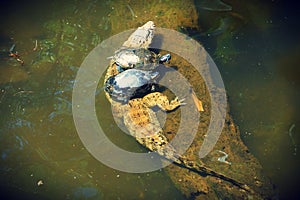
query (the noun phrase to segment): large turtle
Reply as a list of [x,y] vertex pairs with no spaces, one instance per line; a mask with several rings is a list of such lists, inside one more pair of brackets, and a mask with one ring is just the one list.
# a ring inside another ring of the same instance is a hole
[[129,69],[125,71],[114,76],[109,77],[105,83],[105,90],[110,96],[113,100],[126,103],[129,100],[139,94],[143,93],[147,93],[152,90],[152,85],[155,81],[159,74],[156,72],[142,70],[136,69]]

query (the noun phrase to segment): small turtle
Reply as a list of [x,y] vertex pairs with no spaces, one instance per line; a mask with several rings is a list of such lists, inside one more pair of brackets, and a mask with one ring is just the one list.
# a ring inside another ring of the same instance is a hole
[[123,43],[123,47],[130,48],[148,48],[153,39],[154,35],[154,33],[155,25],[153,21],[149,21],[146,23],[131,34],[129,38]]
[[115,52],[114,56],[111,57],[115,63],[123,69],[138,68],[144,68],[144,66],[149,66],[150,70],[154,68],[158,65],[158,62],[157,55],[153,52],[147,49],[143,48],[137,48],[139,49],[133,48],[121,48]]
[[116,63],[118,72],[120,73],[125,70],[128,69],[137,68],[135,69],[151,70],[155,69],[159,64],[160,63],[164,62],[168,62],[171,57],[171,55],[170,54],[166,54],[162,56],[156,54],[148,49],[142,48],[134,49],[136,48],[121,48],[115,52],[114,56],[108,58],[112,58],[114,63]]
[[106,92],[110,95],[111,98],[117,101],[126,103],[130,99],[135,96],[143,93],[144,94],[150,91],[151,91],[152,87],[155,82],[155,79],[158,77],[159,73],[157,72],[148,71],[137,69],[129,69],[125,71],[114,76],[108,78],[106,82],[104,87]]

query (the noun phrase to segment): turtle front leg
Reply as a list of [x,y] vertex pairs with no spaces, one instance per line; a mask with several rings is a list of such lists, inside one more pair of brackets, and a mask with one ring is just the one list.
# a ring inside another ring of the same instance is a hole
[[179,100],[178,101],[178,97],[171,101],[168,100],[167,96],[159,92],[155,92],[148,94],[142,98],[144,104],[149,107],[157,106],[161,108],[162,110],[167,111],[171,111],[182,105],[183,105],[187,104],[183,102],[184,100],[185,99]]

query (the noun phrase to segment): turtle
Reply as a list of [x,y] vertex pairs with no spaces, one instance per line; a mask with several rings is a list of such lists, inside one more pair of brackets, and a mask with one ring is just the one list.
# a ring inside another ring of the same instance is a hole
[[135,68],[142,69],[140,68],[151,70],[155,68],[158,64],[158,56],[153,52],[147,49],[143,48],[121,48],[115,52],[114,56],[111,57],[114,63],[115,62],[116,63],[120,71],[118,72],[121,72],[127,69]]
[[115,52],[114,56],[108,57],[117,65],[117,69],[119,73],[125,71],[126,69],[130,69],[134,68],[138,69],[151,70],[155,69],[159,64],[160,63],[167,62],[170,60],[171,56],[169,53],[164,55],[157,54],[152,51],[148,49],[142,48],[121,48]]
[[[120,73],[122,73],[126,70],[131,69],[139,69],[152,71],[154,69],[159,65],[161,56],[148,49],[149,45],[153,39],[155,26],[153,22],[149,21],[132,33],[130,36],[117,51],[115,51],[114,55],[107,58],[111,59],[110,63],[104,78],[104,84],[108,84],[107,80],[111,77],[115,76]],[[118,94],[111,91],[112,90],[107,90],[105,94],[108,100],[113,103],[111,98],[115,95],[110,95],[108,91],[113,94]],[[117,101],[120,102],[126,102],[124,101]],[[110,88],[113,89],[113,87]]]
[[153,21],[149,21],[140,27],[130,35],[130,37],[124,42],[122,47],[129,48],[148,48],[152,41],[154,36],[154,33],[155,25]]
[[128,100],[140,94],[145,94],[150,91],[151,91],[153,84],[158,77],[159,73],[157,72],[148,71],[136,69],[129,69],[125,71],[114,76],[109,77],[105,83],[104,87],[106,92],[109,94],[112,99],[121,102],[128,102]]
[[111,76],[115,75],[124,71],[128,69],[137,68],[135,69],[151,70],[155,69],[160,64],[158,63],[168,62],[171,57],[170,54],[161,55],[149,50],[149,45],[152,41],[154,36],[154,30],[155,26],[153,22],[149,21],[141,27],[139,27],[136,31],[131,34],[127,41],[126,40],[119,49],[115,51],[113,56],[108,57],[111,61],[108,69],[106,74],[104,82]]

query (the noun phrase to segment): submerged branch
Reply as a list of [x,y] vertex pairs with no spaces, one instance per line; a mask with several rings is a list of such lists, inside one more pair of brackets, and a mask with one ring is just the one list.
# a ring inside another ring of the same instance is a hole
[[137,18],[137,17],[134,12],[132,8],[131,8],[129,4],[126,5],[126,6],[129,10],[131,14],[133,19],[136,18]]

